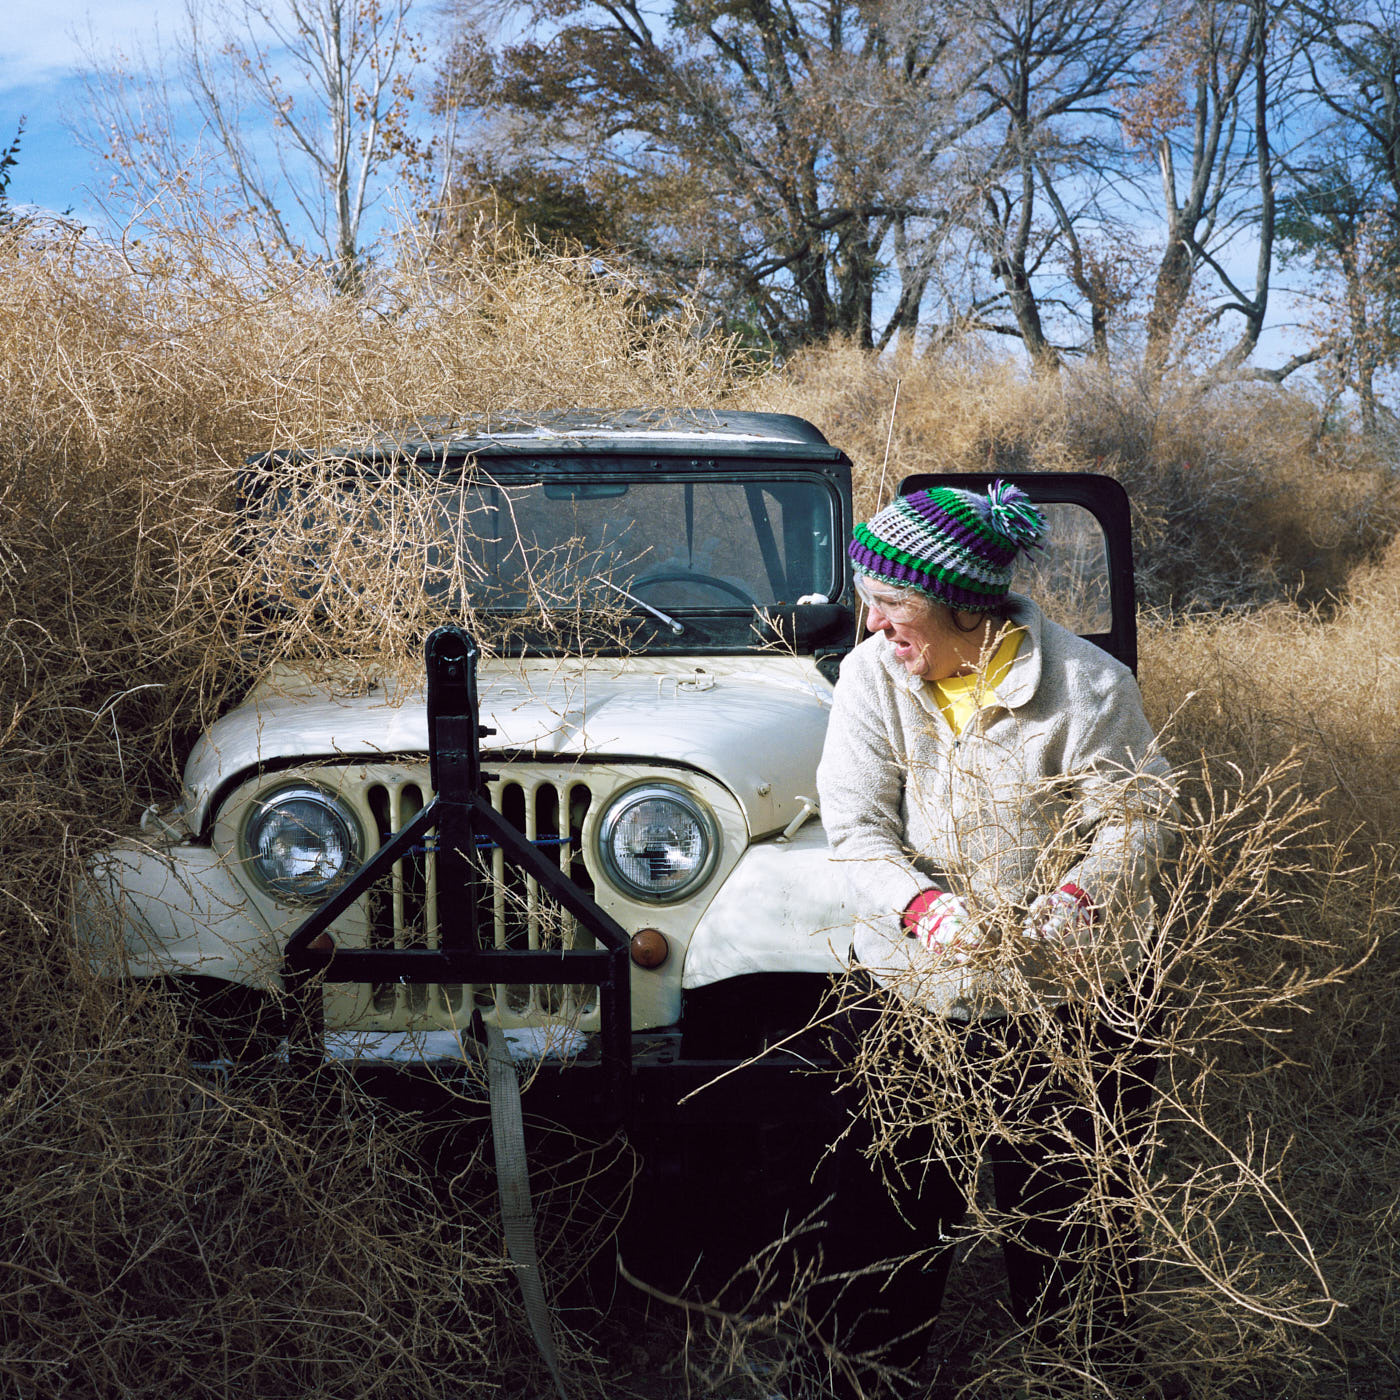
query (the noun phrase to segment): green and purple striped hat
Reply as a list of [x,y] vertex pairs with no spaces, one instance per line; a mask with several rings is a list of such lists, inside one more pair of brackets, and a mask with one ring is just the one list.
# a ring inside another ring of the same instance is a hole
[[848,552],[858,575],[866,575],[894,585],[915,589],[961,611],[1002,611],[1018,554],[1044,546],[1045,519],[1021,489],[998,480],[985,493],[949,487],[936,487],[902,496],[855,529]]

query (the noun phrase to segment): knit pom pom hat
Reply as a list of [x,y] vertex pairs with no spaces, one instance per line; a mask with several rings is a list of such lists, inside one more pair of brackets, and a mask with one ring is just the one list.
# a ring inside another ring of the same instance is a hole
[[998,480],[985,493],[949,487],[936,487],[901,496],[867,522],[856,525],[849,551],[856,573],[917,590],[961,611],[1002,611],[1018,554],[1043,547],[1046,525],[1043,517],[1021,489]]

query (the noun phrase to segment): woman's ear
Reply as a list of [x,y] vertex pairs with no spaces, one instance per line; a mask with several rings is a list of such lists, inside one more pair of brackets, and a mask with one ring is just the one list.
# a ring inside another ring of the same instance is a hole
[[993,614],[957,610],[941,605],[936,605],[944,616],[944,626],[946,630],[965,637],[977,633]]

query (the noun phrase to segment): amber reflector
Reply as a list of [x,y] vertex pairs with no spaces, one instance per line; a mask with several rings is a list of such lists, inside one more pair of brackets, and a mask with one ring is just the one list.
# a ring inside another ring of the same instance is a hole
[[637,966],[648,969],[657,968],[665,962],[669,954],[669,945],[663,933],[655,928],[644,928],[635,933],[630,940],[630,957]]

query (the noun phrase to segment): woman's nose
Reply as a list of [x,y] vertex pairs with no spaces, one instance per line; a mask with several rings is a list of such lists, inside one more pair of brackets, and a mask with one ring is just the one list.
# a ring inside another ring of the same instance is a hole
[[866,621],[867,630],[873,632],[883,630],[888,624],[888,620],[878,606],[871,604],[867,604]]

